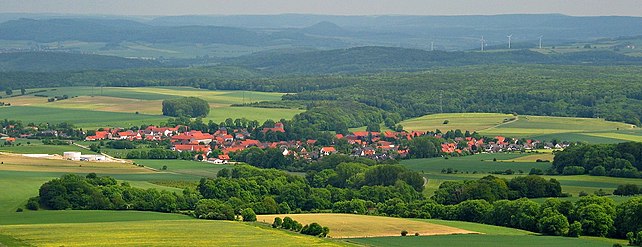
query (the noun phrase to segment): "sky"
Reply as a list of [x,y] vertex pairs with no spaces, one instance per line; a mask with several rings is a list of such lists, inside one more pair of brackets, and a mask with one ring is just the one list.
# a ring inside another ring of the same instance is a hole
[[576,16],[603,16],[607,15],[630,16],[642,16],[642,0],[0,0],[0,13],[50,13],[75,14],[130,15],[144,15],[149,16],[172,15],[229,15],[252,14],[272,14],[295,13],[345,15],[478,15],[541,13],[557,13]]

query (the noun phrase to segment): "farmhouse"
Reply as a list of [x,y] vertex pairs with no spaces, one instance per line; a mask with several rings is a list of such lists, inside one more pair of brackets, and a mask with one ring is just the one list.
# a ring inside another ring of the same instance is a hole
[[322,149],[321,147],[320,154],[322,156],[327,156],[338,152],[336,151],[335,147],[323,147]]

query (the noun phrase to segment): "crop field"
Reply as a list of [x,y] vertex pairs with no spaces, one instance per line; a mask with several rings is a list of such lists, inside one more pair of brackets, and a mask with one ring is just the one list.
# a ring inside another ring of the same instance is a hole
[[452,221],[430,219],[426,220],[422,219],[414,219],[418,221],[426,222],[454,227],[480,233],[476,234],[430,236],[385,237],[351,239],[348,242],[362,244],[369,246],[459,246],[467,247],[472,246],[578,246],[610,246],[615,243],[626,244],[626,241],[613,239],[587,237],[573,238],[542,236],[528,231],[510,228],[468,222]]
[[[470,131],[477,131],[493,127],[503,123],[507,119],[515,118],[510,114],[488,113],[447,113],[445,114],[436,114],[428,115],[417,118],[406,120],[400,123],[406,130],[427,131],[433,131],[437,129],[444,131],[459,129],[463,131],[469,130]],[[448,119],[448,125],[443,123]]]
[[287,215],[261,215],[257,216],[257,221],[271,224],[276,216],[282,218],[289,217],[303,224],[317,223],[330,228],[330,236],[334,238],[347,238],[366,237],[389,236],[398,236],[402,230],[406,230],[411,234],[417,232],[423,235],[465,234],[477,233],[476,232],[464,230],[458,228],[430,223],[406,219],[376,216],[371,216],[348,214],[291,214]]
[[[210,114],[203,121],[210,121],[221,122],[228,118],[245,118],[262,122],[268,119],[277,120],[290,118],[303,110],[299,109],[281,109],[246,107],[233,107],[232,104],[239,104],[266,101],[279,100],[283,94],[279,93],[254,92],[250,91],[214,91],[183,87],[150,87],[140,88],[108,87],[104,88],[92,87],[65,87],[49,89],[45,92],[39,93],[47,97],[26,96],[11,97],[3,100],[13,106],[0,108],[0,117],[38,123],[44,120],[51,123],[70,122],[80,127],[87,128],[112,127],[127,127],[135,125],[156,124],[167,120],[166,116],[162,116],[162,100],[179,97],[193,96],[201,98],[209,102],[211,109]],[[69,99],[52,102],[46,102],[48,97],[68,95]]]
[[0,226],[0,232],[26,244],[41,246],[180,246],[314,246],[343,246],[343,243],[272,229],[265,227],[237,222],[223,221],[188,220],[160,220],[158,221],[139,221],[88,223],[78,224],[71,223],[16,225]]
[[0,160],[3,164],[0,164],[0,170],[9,171],[23,171],[46,172],[90,173],[93,172],[97,173],[120,174],[145,174],[154,173],[154,171],[129,164],[123,163],[101,162],[71,161],[60,158],[60,155],[55,158],[37,158],[27,157],[17,154],[2,153],[0,156]]
[[[521,138],[531,138],[542,140],[579,141],[593,143],[615,143],[627,141],[642,141],[642,130],[634,127],[629,124],[607,121],[600,119],[535,116],[518,116],[516,120],[510,121],[515,116],[507,114],[487,113],[449,113],[447,114],[435,114],[407,120],[400,123],[405,129],[410,130],[433,131],[437,129],[444,131],[456,129],[474,131],[487,136],[505,136]],[[444,120],[448,120],[448,124],[444,124]]]

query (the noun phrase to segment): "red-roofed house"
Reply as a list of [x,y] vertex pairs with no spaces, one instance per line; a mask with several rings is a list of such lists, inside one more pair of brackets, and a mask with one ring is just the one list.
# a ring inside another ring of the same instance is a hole
[[202,153],[207,155],[208,154],[211,152],[211,148],[209,146],[203,145],[174,145],[172,149],[174,151],[182,152],[186,151],[190,151]]
[[218,157],[216,158],[212,158],[208,159],[208,161],[216,164],[226,164],[228,163],[230,159],[229,155],[218,155]]
[[325,156],[333,154],[337,152],[335,148],[333,147],[323,147],[322,149],[321,147],[320,154],[321,156]]
[[261,131],[264,133],[269,132],[267,131],[278,132],[284,133],[285,132],[283,123],[279,122],[277,122],[276,124],[275,122],[274,128],[265,128]]

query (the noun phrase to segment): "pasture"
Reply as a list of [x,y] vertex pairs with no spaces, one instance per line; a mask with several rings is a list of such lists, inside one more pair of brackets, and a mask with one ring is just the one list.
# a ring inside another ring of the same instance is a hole
[[[444,132],[450,130],[454,130],[459,129],[463,131],[468,130],[472,132],[490,128],[502,124],[504,121],[516,117],[510,114],[488,113],[445,113],[443,114],[433,114],[406,120],[400,123],[406,130],[425,131],[433,131],[438,129]],[[443,123],[447,120],[448,124]]]
[[330,232],[329,236],[333,238],[381,237],[382,236],[398,236],[402,230],[406,230],[411,234],[417,232],[423,235],[471,234],[476,232],[464,230],[458,228],[442,225],[407,219],[376,216],[372,216],[348,214],[290,214],[286,215],[261,215],[257,216],[257,221],[269,224],[273,223],[275,216],[280,218],[289,217],[303,224],[310,224],[315,222],[319,224],[330,228]]
[[[510,120],[516,117],[509,114],[487,113],[449,113],[445,114],[434,114],[406,120],[400,123],[406,130],[433,131],[437,129],[444,131],[459,129],[463,131],[475,131],[486,136],[504,136],[520,138],[530,138],[548,141],[556,140],[565,141],[576,141],[592,143],[615,143],[627,141],[642,141],[642,130],[629,124],[607,121],[602,119],[540,116],[517,116],[515,120]],[[444,120],[448,120],[448,124],[444,124]]]
[[[145,124],[158,124],[169,119],[162,115],[162,100],[171,98],[192,96],[202,98],[210,104],[211,112],[203,121],[223,122],[226,118],[245,118],[262,122],[268,119],[278,120],[290,118],[304,110],[298,109],[280,109],[245,107],[235,107],[230,105],[267,101],[280,100],[282,93],[275,93],[244,91],[215,91],[184,87],[83,87],[64,87],[60,88],[53,88],[39,94],[47,97],[38,97],[29,95],[2,99],[13,106],[0,108],[0,117],[37,123],[45,121],[53,123],[70,122],[79,127],[87,128],[139,126]],[[68,95],[69,99],[52,102],[46,102],[48,97],[61,96]]]

